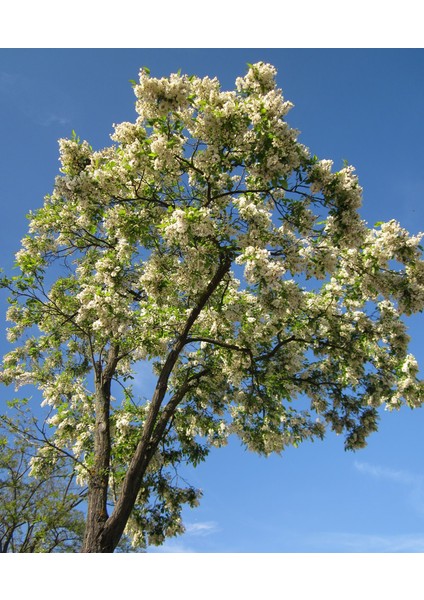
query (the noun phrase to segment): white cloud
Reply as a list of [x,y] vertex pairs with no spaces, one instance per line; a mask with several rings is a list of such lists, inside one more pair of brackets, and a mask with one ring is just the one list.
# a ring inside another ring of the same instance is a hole
[[[217,523],[213,521],[204,521],[202,522],[188,523],[184,525],[186,530],[184,539],[167,539],[162,546],[157,547],[151,546],[148,550],[149,552],[158,553],[193,553],[198,552],[190,544],[189,537],[205,537],[219,531],[219,528]],[[186,541],[188,537],[188,544]]]
[[51,114],[44,117],[44,118],[40,120],[40,124],[47,127],[51,125],[65,125],[70,123],[70,119],[67,117],[62,116],[55,114]]
[[424,552],[424,534],[383,535],[342,532],[335,533],[331,532],[322,533],[307,540],[308,545],[313,548],[318,548],[322,552],[353,552],[368,553],[381,552],[386,553],[391,552],[395,553],[406,552]]
[[186,528],[186,533],[190,535],[199,536],[205,536],[214,533],[219,530],[217,525],[218,524],[212,521],[206,522],[189,523],[185,526]]
[[378,479],[383,479],[407,485],[414,485],[421,484],[424,479],[420,476],[415,475],[403,470],[396,470],[367,463],[355,461],[354,466],[357,470]]
[[192,553],[196,551],[186,544],[182,542],[173,540],[166,540],[163,545],[156,547],[152,546],[148,548],[149,553]]

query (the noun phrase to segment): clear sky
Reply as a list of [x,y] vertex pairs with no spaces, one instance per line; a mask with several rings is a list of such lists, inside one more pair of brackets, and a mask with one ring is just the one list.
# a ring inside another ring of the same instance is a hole
[[[27,227],[26,212],[41,205],[45,194],[50,193],[59,167],[57,138],[70,136],[72,129],[96,149],[109,144],[113,123],[135,119],[134,98],[129,80],[136,79],[141,66],[149,67],[153,76],[165,76],[180,69],[187,74],[218,76],[224,89],[233,89],[235,77],[244,74],[247,62],[266,61],[277,67],[279,87],[295,106],[288,116],[289,124],[301,130],[300,141],[320,158],[331,158],[339,168],[344,158],[356,167],[364,193],[363,216],[370,224],[394,218],[413,233],[424,230],[424,182],[423,159],[424,135],[424,51],[420,49],[252,49],[45,49],[0,49],[0,132],[2,141],[0,168],[0,226],[1,266],[9,269]],[[371,436],[367,448],[355,453],[345,453],[342,439],[330,434],[324,442],[307,443],[266,460],[244,450],[236,441],[210,455],[209,460],[187,475],[191,483],[203,489],[204,495],[199,508],[185,512],[186,534],[166,543],[160,552],[424,552],[424,410],[403,409],[399,412],[382,412],[379,431]],[[411,348],[423,366],[424,316],[410,318]],[[149,381],[140,370],[140,393],[149,394]],[[4,330],[5,294],[0,297],[0,328]],[[0,352],[7,351],[4,333],[0,333]],[[8,399],[0,389],[1,403]]]

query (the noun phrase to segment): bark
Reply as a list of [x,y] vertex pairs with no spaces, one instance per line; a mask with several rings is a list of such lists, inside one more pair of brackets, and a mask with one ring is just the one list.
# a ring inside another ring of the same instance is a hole
[[116,368],[118,357],[118,348],[114,347],[110,351],[105,369],[102,371],[100,364],[96,367],[95,419],[94,464],[91,470],[88,489],[88,504],[85,533],[82,551],[87,553],[104,552],[113,552],[114,548],[101,542],[101,536],[108,516],[107,505],[111,448],[110,429],[110,413],[111,381]]

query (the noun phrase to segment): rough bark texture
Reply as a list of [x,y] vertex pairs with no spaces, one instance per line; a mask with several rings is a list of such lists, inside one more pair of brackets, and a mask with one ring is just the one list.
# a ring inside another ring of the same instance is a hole
[[109,352],[108,360],[103,373],[100,365],[96,367],[95,420],[94,461],[90,476],[88,494],[88,505],[85,534],[82,552],[113,552],[114,548],[109,544],[104,544],[101,538],[105,523],[108,517],[107,507],[111,446],[110,431],[110,414],[111,380],[115,371],[118,357],[118,348],[112,348]]

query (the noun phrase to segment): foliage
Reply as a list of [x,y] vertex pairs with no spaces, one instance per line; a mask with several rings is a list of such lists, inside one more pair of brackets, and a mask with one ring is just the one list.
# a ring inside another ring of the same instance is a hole
[[[19,275],[3,278],[3,286],[10,289],[9,340],[17,344],[4,358],[1,377],[5,384],[35,385],[54,412],[48,420],[54,432],[54,445],[73,456],[80,484],[105,488],[113,512],[104,515],[104,528],[111,530],[121,514],[136,543],[156,543],[183,530],[180,513],[183,503],[196,504],[199,492],[181,484],[175,469],[183,462],[195,464],[204,459],[211,445],[223,445],[229,435],[236,434],[249,449],[267,455],[308,439],[323,438],[327,428],[346,435],[346,449],[360,449],[377,426],[379,407],[420,406],[424,398],[415,358],[408,353],[408,334],[402,317],[424,309],[424,264],[421,258],[420,236],[410,236],[395,220],[369,228],[360,216],[361,188],[351,165],[334,172],[332,162],[312,156],[285,120],[291,106],[276,86],[275,70],[270,64],[251,64],[245,77],[237,79],[235,91],[222,91],[218,80],[178,74],[156,80],[144,67],[135,85],[137,120],[115,126],[112,145],[97,152],[76,136],[60,140],[61,173],[43,207],[29,215],[29,233],[15,259]],[[158,383],[149,402],[139,398],[130,380],[142,362],[154,365]],[[45,464],[61,454],[48,445],[32,463],[32,472],[41,475]]]
[[3,415],[0,419],[0,552],[28,553],[77,552],[82,543],[84,528],[84,513],[77,508],[82,501],[83,493],[74,483],[72,469],[63,458],[49,468],[45,468],[39,479],[29,477],[30,464],[37,447],[37,430],[27,411],[21,406],[15,406],[12,415]]

